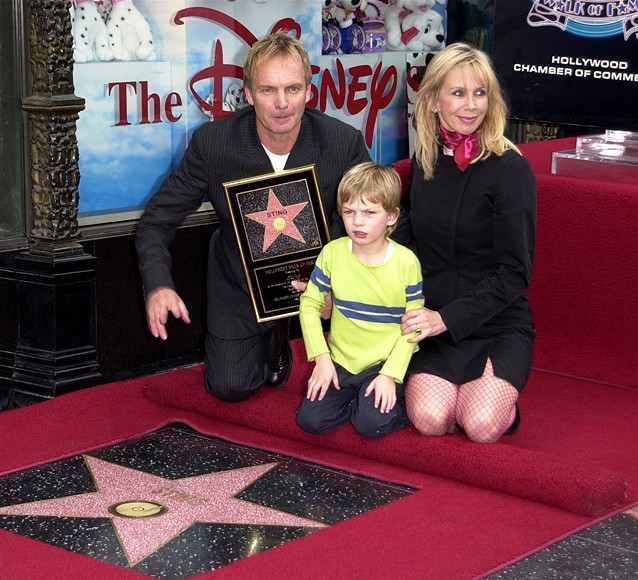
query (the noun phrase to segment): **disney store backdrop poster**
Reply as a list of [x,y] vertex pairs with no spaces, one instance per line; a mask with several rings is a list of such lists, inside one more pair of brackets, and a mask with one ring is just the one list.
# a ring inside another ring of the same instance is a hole
[[496,0],[495,12],[494,57],[497,69],[506,86],[511,112],[516,119],[599,127],[610,129],[638,131],[638,117],[635,112],[638,99],[638,0]]
[[[201,125],[232,114],[246,103],[242,90],[244,61],[251,44],[281,27],[302,40],[309,53],[314,73],[310,105],[358,127],[364,135],[372,157],[380,163],[389,163],[407,155],[407,131],[405,120],[405,56],[394,54],[341,55],[323,63],[321,52],[321,12],[319,3],[313,0],[100,0],[96,5],[103,9],[102,16],[108,27],[108,17],[120,2],[131,4],[146,22],[152,36],[153,53],[141,59],[135,54],[128,60],[100,61],[98,57],[74,65],[75,93],[87,101],[77,123],[80,176],[79,223],[85,225],[115,222],[139,218],[144,206],[166,177],[179,163],[194,130]],[[87,0],[76,0],[78,6]]]

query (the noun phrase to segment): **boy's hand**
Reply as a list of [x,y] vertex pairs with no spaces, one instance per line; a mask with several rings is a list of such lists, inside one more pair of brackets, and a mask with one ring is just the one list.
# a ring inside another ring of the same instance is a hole
[[321,400],[323,399],[331,383],[332,383],[338,391],[340,388],[335,367],[333,362],[329,353],[325,353],[315,357],[315,366],[308,382],[307,394],[307,398],[312,401],[316,399]]
[[375,401],[374,406],[382,413],[389,413],[394,407],[396,403],[396,384],[394,378],[381,374],[380,374],[369,384],[363,396],[369,396],[374,390],[375,396]]

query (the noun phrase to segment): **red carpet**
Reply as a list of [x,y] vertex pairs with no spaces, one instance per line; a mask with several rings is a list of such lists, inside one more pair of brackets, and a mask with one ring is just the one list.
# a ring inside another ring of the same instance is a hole
[[[624,465],[609,464],[599,461],[605,458],[607,440],[601,437],[599,441],[590,443],[587,456],[575,462],[572,457],[580,451],[580,442],[569,444],[563,440],[562,450],[546,454],[542,449],[543,440],[549,436],[547,431],[538,432],[538,442],[529,437],[527,413],[537,414],[533,404],[545,408],[544,395],[532,403],[522,400],[521,407],[526,426],[526,444],[517,444],[523,436],[518,434],[495,445],[475,445],[460,434],[441,438],[423,438],[412,427],[373,442],[358,435],[350,426],[319,437],[302,432],[295,424],[295,411],[301,397],[292,387],[276,391],[263,390],[250,400],[239,405],[220,402],[204,392],[201,367],[160,377],[145,388],[145,395],[160,404],[202,413],[213,418],[231,422],[272,434],[335,450],[345,450],[352,455],[455,480],[476,486],[506,493],[591,516],[603,513],[625,502],[626,480],[623,473]],[[611,413],[622,412],[628,402],[638,403],[638,393],[619,390],[618,394],[619,404],[617,410],[612,403]],[[542,377],[539,388],[544,389],[556,379],[550,375]],[[299,385],[306,382],[296,373],[291,378],[290,385]],[[578,421],[577,412],[566,414],[565,420]],[[568,424],[568,431],[583,428],[574,422]],[[563,396],[570,396],[561,388]]]
[[635,367],[638,353],[635,331],[638,327],[638,310],[635,306],[638,283],[638,253],[630,249],[636,247],[636,224],[638,220],[638,190],[635,185],[604,180],[567,177],[551,174],[551,152],[574,149],[576,138],[521,145],[522,152],[530,162],[538,182],[538,219],[535,267],[529,293],[538,339],[534,355],[535,367],[620,385],[638,388],[638,374]]
[[[528,145],[522,148],[534,168],[539,187],[538,247],[530,298],[538,333],[532,376],[520,399],[522,422],[519,432],[492,445],[473,444],[459,434],[436,438],[420,437],[411,427],[377,441],[362,439],[349,426],[329,435],[311,436],[297,429],[294,416],[308,371],[296,342],[297,365],[288,386],[280,390],[264,389],[248,402],[225,405],[205,393],[201,367],[96,387],[0,415],[0,475],[114,444],[178,421],[190,425],[201,433],[418,488],[414,494],[301,539],[245,559],[200,577],[278,579],[286,575],[301,579],[349,578],[479,578],[638,502],[638,455],[635,451],[638,408],[637,340],[638,310],[634,309],[638,254],[634,252],[638,206],[635,186],[550,176],[551,151],[573,148],[573,140]],[[0,530],[0,577],[12,579],[134,578],[137,573]]]
[[[604,514],[609,515],[638,501],[638,463],[634,451],[636,392],[574,381],[573,390],[551,375],[536,372],[521,401],[524,422],[521,431],[501,444],[485,446],[470,443],[459,435],[430,440],[407,430],[377,441],[364,440],[348,428],[323,437],[306,436],[294,426],[294,411],[302,378],[300,374],[283,390],[264,389],[251,401],[233,405],[220,403],[204,393],[200,366],[157,376],[97,387],[0,415],[3,443],[0,449],[0,473],[7,473],[118,442],[179,420],[206,434],[417,487],[421,490],[411,496],[286,545],[237,562],[203,577],[236,578],[281,578],[283,571],[293,570],[296,578],[396,577],[409,578],[475,578],[497,569],[596,521],[591,514],[615,496],[620,479],[629,483],[621,505]],[[0,531],[0,562],[6,578],[127,578],[139,574]],[[427,470],[452,470],[455,466],[463,478],[475,477],[475,486],[429,474]],[[145,394],[214,415],[161,405],[145,398]],[[537,482],[538,491],[525,491],[537,501],[515,496],[529,486],[528,477]],[[547,504],[566,503],[570,511]],[[569,462],[570,470],[561,468],[563,458]],[[602,493],[594,489],[597,481],[603,486]]]

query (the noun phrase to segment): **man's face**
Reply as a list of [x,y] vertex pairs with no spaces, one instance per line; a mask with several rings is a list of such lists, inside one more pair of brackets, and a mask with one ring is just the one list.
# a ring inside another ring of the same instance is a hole
[[251,87],[246,87],[246,96],[249,103],[254,106],[257,118],[257,132],[264,146],[275,153],[286,153],[290,151],[276,151],[278,145],[290,144],[291,148],[299,133],[301,120],[306,104],[310,97],[310,85],[306,85],[304,73],[301,64],[290,58],[274,57],[262,62],[257,66],[252,77]]

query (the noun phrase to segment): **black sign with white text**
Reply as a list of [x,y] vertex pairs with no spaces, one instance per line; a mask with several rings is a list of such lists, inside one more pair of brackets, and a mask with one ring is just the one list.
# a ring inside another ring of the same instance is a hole
[[638,0],[497,0],[495,6],[494,48],[493,55],[498,74],[504,84],[510,109],[510,116],[521,120],[580,125],[622,130],[638,131],[638,116],[635,111],[638,104]]

